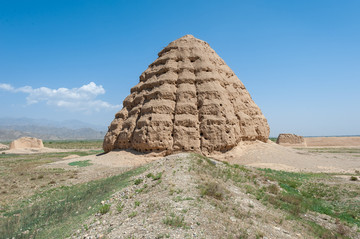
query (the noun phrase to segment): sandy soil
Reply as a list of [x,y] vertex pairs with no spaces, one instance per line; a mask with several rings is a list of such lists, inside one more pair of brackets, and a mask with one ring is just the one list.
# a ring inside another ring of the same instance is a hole
[[[242,142],[235,148],[225,153],[218,153],[211,156],[212,158],[230,163],[262,168],[269,168],[277,170],[281,170],[299,172],[299,171],[316,172],[341,173],[353,173],[357,170],[360,171],[360,159],[359,155],[349,155],[345,153],[325,153],[309,152],[305,150],[284,147],[270,141],[266,143],[259,141],[253,142]],[[130,168],[142,165],[161,158],[163,158],[154,154],[142,154],[135,151],[126,150],[128,151],[113,151],[106,154],[98,155],[92,155],[81,157],[69,157],[65,160],[52,163],[44,167],[59,167],[67,169],[73,169],[74,167],[67,165],[72,162],[88,160],[93,165],[81,169],[83,175],[92,175],[88,180],[96,178],[106,172],[118,172]]]
[[305,150],[296,149],[287,147],[284,147],[272,142],[265,143],[258,141],[254,142],[242,142],[235,148],[226,153],[214,156],[214,158],[231,163],[263,168],[269,168],[278,170],[295,171],[323,172],[340,173],[354,173],[355,170],[360,170],[360,161],[359,157],[350,157],[345,154],[330,154],[311,153]]
[[73,157],[67,156],[65,160],[52,163],[51,165],[60,165],[63,167],[67,167],[72,168],[68,164],[75,161],[81,161],[90,160],[91,163],[95,165],[100,165],[106,167],[110,167],[114,168],[119,167],[134,167],[145,164],[160,158],[153,155],[142,154],[135,151],[125,150],[121,150],[117,151],[112,151],[106,154],[90,155],[81,157],[71,156]]
[[[90,155],[81,157],[77,155],[70,155],[64,158],[64,160],[55,162],[40,166],[46,168],[63,168],[67,170],[78,170],[78,177],[76,183],[80,183],[89,181],[118,174],[132,168],[160,159],[161,157],[150,154],[144,154],[129,150],[123,150],[121,151],[112,151],[108,153],[104,154],[94,155]],[[80,168],[68,165],[70,163],[76,161],[89,161],[92,165]]]
[[[73,150],[75,149],[59,149],[43,147],[44,148],[29,148],[11,149],[3,151],[4,153],[9,154],[29,154],[46,153],[51,153],[62,152],[66,152],[75,151]],[[82,151],[80,150],[75,150],[76,151]]]
[[352,146],[360,147],[360,137],[306,137],[308,138],[304,138],[307,146],[310,147],[325,146],[354,147]]

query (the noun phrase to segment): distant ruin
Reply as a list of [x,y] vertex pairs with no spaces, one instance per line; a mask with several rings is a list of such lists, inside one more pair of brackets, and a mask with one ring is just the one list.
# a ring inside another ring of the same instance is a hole
[[293,134],[279,134],[278,138],[277,139],[276,143],[285,146],[306,146],[306,143],[303,137]]
[[131,89],[131,93],[123,102],[123,108],[115,116],[104,139],[103,148],[105,152],[117,149],[134,149],[141,152],[160,152],[171,153],[175,151],[194,151],[206,154],[216,151],[225,151],[234,147],[241,141],[250,141],[259,140],[267,142],[270,130],[266,119],[259,108],[254,102],[243,84],[227,65],[206,42],[189,35],[185,36],[173,41],[158,54],[158,58],[141,74],[139,83]]
[[10,148],[8,146],[0,143],[0,150],[7,150]]
[[31,148],[35,148],[37,149],[44,148],[44,146],[42,140],[40,139],[35,138],[31,137],[23,137],[21,138],[20,138],[11,142],[10,147],[10,149],[16,149]]

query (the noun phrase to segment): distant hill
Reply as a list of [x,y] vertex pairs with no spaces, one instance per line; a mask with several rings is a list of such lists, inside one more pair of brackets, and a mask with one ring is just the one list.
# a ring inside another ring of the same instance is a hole
[[103,139],[106,132],[106,128],[104,127],[90,124],[76,120],[69,120],[60,122],[43,119],[19,118],[0,118],[0,141],[10,141],[22,137],[27,136],[40,138],[44,140],[54,140],[77,139]]
[[27,126],[34,125],[38,126],[55,127],[63,127],[71,129],[90,128],[94,129],[95,130],[102,131],[107,130],[106,126],[102,125],[97,125],[84,122],[77,120],[71,120],[57,121],[45,119],[36,119],[24,117],[21,118],[3,117],[1,118],[0,119],[0,129],[4,126]]

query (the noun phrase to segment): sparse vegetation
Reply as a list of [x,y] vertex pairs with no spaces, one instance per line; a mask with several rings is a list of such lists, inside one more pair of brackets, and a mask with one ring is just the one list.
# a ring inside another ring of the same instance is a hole
[[[292,173],[267,169],[260,171],[264,171],[266,177],[278,182],[283,191],[283,192],[275,196],[270,196],[263,193],[259,198],[260,200],[269,202],[276,207],[286,211],[297,218],[301,220],[300,215],[308,211],[312,211],[318,213],[325,214],[344,222],[360,226],[360,218],[357,216],[360,215],[360,205],[355,201],[360,192],[359,188],[349,186],[345,187],[339,182],[328,174],[300,173]],[[323,234],[323,229],[319,231]],[[314,230],[315,232],[319,230]]]
[[124,205],[120,202],[116,205],[116,209],[118,213],[121,213],[123,211]]
[[277,141],[277,137],[270,137],[269,140],[273,141],[271,142],[276,142]]
[[172,200],[176,202],[190,200],[194,200],[194,198],[190,197],[185,197],[177,196]]
[[105,204],[101,206],[99,210],[100,215],[101,214],[105,214],[109,212],[110,210],[111,205],[107,204]]
[[237,238],[242,239],[246,239],[250,236],[249,235],[246,229],[240,229],[240,230],[239,234]]
[[163,219],[163,223],[166,225],[168,225],[174,227],[184,228],[184,229],[188,228],[187,223],[185,221],[184,216],[175,215],[175,213],[171,213],[170,215]]
[[139,178],[135,180],[134,183],[136,185],[138,185],[142,183],[143,181],[143,179]]
[[358,177],[354,176],[351,176],[350,179],[352,181],[358,181]]
[[136,213],[138,212],[134,211],[128,215],[129,218],[133,218],[138,214]]
[[279,193],[279,191],[280,191],[278,186],[275,184],[271,184],[271,185],[267,187],[268,192],[272,194],[276,194],[275,195]]
[[209,196],[219,200],[222,200],[224,196],[223,194],[224,194],[223,190],[220,185],[214,182],[210,182],[212,183],[206,183],[206,184],[201,186],[200,190],[200,194],[202,197],[205,196]]
[[102,148],[103,140],[50,140],[44,140],[43,143],[45,147],[53,148],[66,149],[96,149],[100,152],[104,152],[101,150],[100,149]]
[[82,167],[86,167],[92,165],[92,163],[90,163],[90,160],[85,160],[83,161],[75,161],[68,164],[68,165],[73,166]]
[[56,184],[56,181],[55,180],[51,180],[48,184]]
[[167,234],[160,234],[155,237],[155,239],[169,238],[170,238],[170,236],[167,232]]
[[256,237],[256,239],[260,239],[264,237],[265,236],[263,232],[257,232]]
[[134,190],[136,191],[134,192],[140,193],[144,191],[148,186],[147,184],[144,184],[142,188]]
[[152,178],[154,182],[155,181],[161,179],[162,173],[163,172],[160,172],[155,175],[151,173],[147,174],[146,177],[148,178]]
[[[340,233],[325,228],[302,217],[306,212],[311,212],[325,214],[350,225],[360,225],[360,218],[356,215],[360,215],[360,204],[356,202],[356,195],[360,195],[360,189],[354,185],[344,185],[341,179],[335,178],[331,174],[317,173],[296,173],[266,169],[251,170],[242,166],[225,164],[224,169],[207,166],[197,160],[196,164],[203,166],[198,169],[199,174],[203,173],[205,170],[215,178],[234,181],[247,193],[254,195],[256,199],[265,204],[269,203],[275,207],[289,214],[290,218],[295,219],[310,230],[317,237],[323,237],[327,235],[332,235],[331,239],[336,236],[341,237]],[[200,185],[201,196],[220,195],[217,191],[216,186],[207,184],[206,186]],[[245,213],[236,212],[235,216],[243,218]]]
[[[56,152],[52,153],[30,154],[0,154],[0,184],[4,190],[6,189],[7,193],[0,196],[0,207],[7,203],[11,203],[19,199],[19,197],[28,197],[35,193],[39,193],[48,189],[52,188],[55,184],[49,184],[50,181],[56,181],[58,186],[66,185],[66,180],[71,179],[76,179],[77,170],[68,170],[60,168],[50,168],[40,167],[38,166],[62,160],[64,157],[75,154],[81,156],[85,156],[95,154],[95,152],[91,150],[87,151]],[[9,182],[13,182],[10,185]],[[14,188],[15,184],[17,188]]]
[[340,154],[360,154],[360,148],[325,148],[321,147],[323,148],[297,148],[298,150],[309,151],[307,152],[318,153],[323,153]]
[[[17,178],[25,177],[28,184],[43,187],[34,194],[14,203],[0,204],[0,235],[11,238],[62,238],[79,229],[89,231],[94,221],[85,221],[90,215],[107,220],[112,213],[123,219],[131,218],[131,223],[146,223],[152,213],[161,215],[159,222],[164,229],[186,232],[191,236],[187,228],[204,228],[207,222],[203,221],[192,221],[198,210],[213,210],[217,217],[227,219],[222,222],[225,227],[224,238],[231,234],[235,238],[263,237],[268,234],[251,223],[256,219],[259,223],[276,222],[279,227],[288,225],[289,220],[314,238],[351,238],[353,234],[348,230],[356,225],[360,227],[360,206],[358,198],[360,191],[358,182],[350,182],[353,176],[358,179],[358,172],[337,177],[331,174],[315,173],[294,173],[265,169],[260,170],[236,164],[226,164],[195,154],[190,154],[189,159],[181,159],[180,165],[167,171],[162,168],[152,167],[148,174],[138,175],[147,168],[140,168],[117,176],[71,186],[61,186],[62,179],[73,180],[79,176],[77,167],[71,171],[61,170],[37,169],[36,167],[42,164],[56,161],[63,157],[73,153],[33,155],[11,155],[0,163],[0,175],[14,175],[12,179],[0,184],[3,197],[17,190],[15,186],[20,187]],[[282,213],[280,218],[264,218],[258,210],[259,205],[263,205],[267,210]],[[325,220],[332,226],[327,227],[304,215],[311,215],[316,219],[317,215],[324,215],[330,219]],[[176,182],[183,173],[192,180],[189,188]],[[165,196],[167,200],[163,205],[162,199],[143,201],[154,193]],[[111,195],[127,185],[134,185],[121,192],[115,200],[110,200]],[[170,238],[173,234],[162,231],[157,238]],[[248,226],[231,228],[232,223],[238,225],[239,220]],[[234,201],[234,191],[242,196]],[[108,227],[105,232],[110,232],[115,227]],[[235,201],[243,198],[247,200],[241,203]],[[101,201],[108,202],[99,207]],[[30,174],[23,168],[30,168]],[[176,180],[169,180],[169,176],[176,178]],[[89,151],[80,153],[88,154],[92,152]],[[13,170],[9,171],[5,164]],[[27,234],[22,233],[28,230]]]
[[[115,176],[82,184],[66,187],[55,188],[33,196],[27,200],[18,202],[2,212],[2,218],[0,218],[0,235],[6,238],[21,238],[25,237],[48,238],[62,238],[70,233],[72,229],[78,227],[86,217],[94,213],[97,209],[100,202],[112,194],[114,190],[118,190],[128,185],[131,177],[140,173],[146,168],[139,168],[134,170]],[[111,208],[104,205],[103,212]],[[29,231],[26,235],[22,234],[23,231]]]

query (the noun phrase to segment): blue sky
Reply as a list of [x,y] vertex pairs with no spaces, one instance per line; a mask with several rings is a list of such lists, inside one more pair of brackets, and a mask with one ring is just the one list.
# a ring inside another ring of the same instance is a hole
[[121,107],[122,101],[130,93],[130,88],[138,83],[140,74],[157,58],[157,53],[170,42],[188,33],[206,41],[225,61],[245,85],[254,100],[258,104],[268,121],[271,129],[271,137],[283,132],[309,136],[320,135],[360,135],[360,1],[336,1],[330,0],[302,1],[298,0],[256,1],[193,1],[93,1],[89,0],[33,1],[0,0],[0,87],[1,117],[17,117],[44,118],[54,120],[76,119],[95,124],[108,125]]

